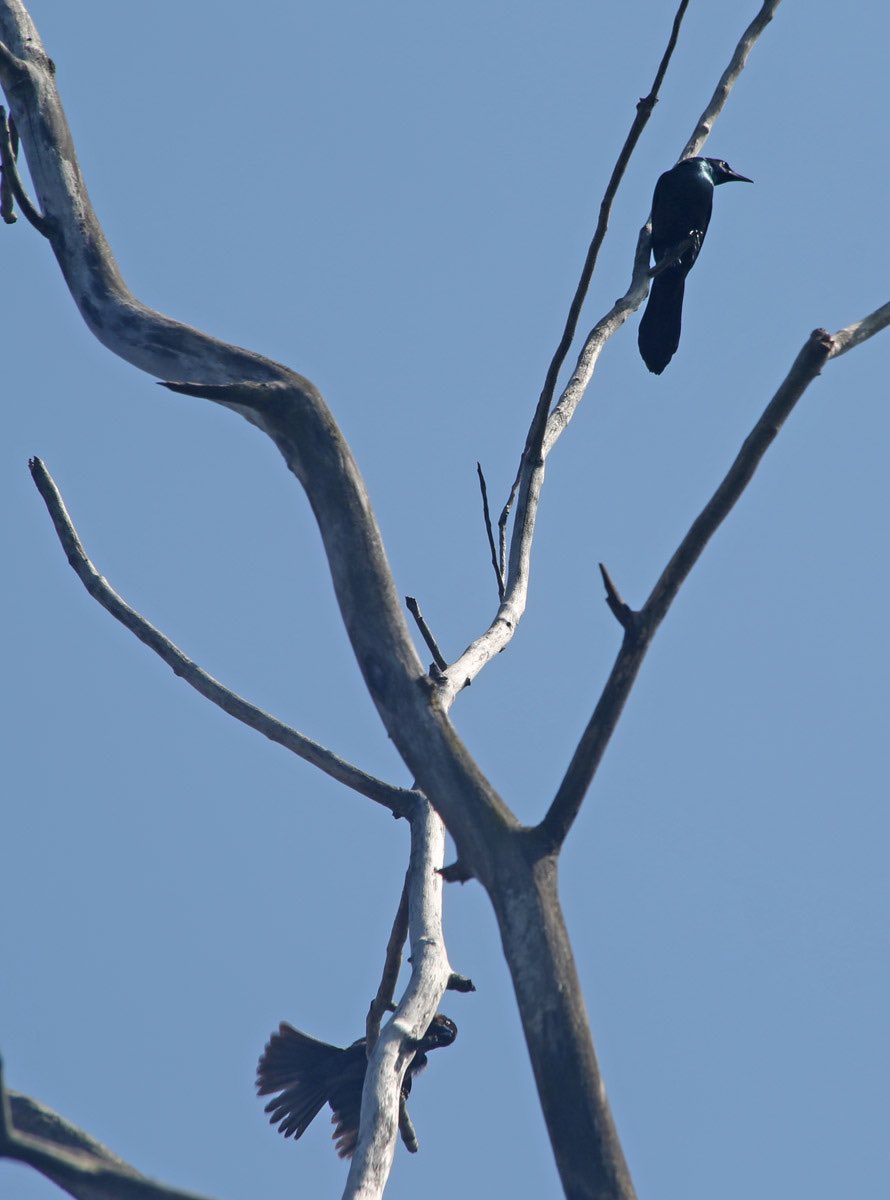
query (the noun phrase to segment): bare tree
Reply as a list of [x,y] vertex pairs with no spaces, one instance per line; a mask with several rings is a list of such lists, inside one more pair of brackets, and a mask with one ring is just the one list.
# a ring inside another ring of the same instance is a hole
[[[448,962],[441,931],[441,880],[477,880],[486,891],[498,924],[547,1127],[566,1196],[627,1200],[635,1194],[606,1097],[558,895],[557,862],[651,642],[681,585],[744,489],[799,397],[829,361],[890,324],[890,303],[836,334],[817,329],[802,347],[713,496],[698,515],[639,610],[627,605],[605,566],[601,567],[608,606],[621,628],[622,640],[612,671],[550,805],[534,826],[523,826],[476,764],[448,718],[457,696],[511,640],[526,610],[535,524],[548,455],[570,422],[591,381],[601,350],[646,297],[650,279],[648,226],[639,233],[628,290],[586,335],[567,386],[557,394],[559,375],[576,340],[580,314],[622,176],[656,101],[679,35],[688,0],[681,2],[651,88],[640,104],[609,183],[576,294],[532,418],[513,489],[495,529],[481,468],[480,477],[499,603],[488,627],[451,663],[443,656],[415,601],[409,605],[434,663],[426,670],[414,646],[361,475],[334,419],[315,385],[288,367],[215,339],[143,305],[127,288],[90,204],[55,85],[54,68],[21,0],[1,0],[0,9],[0,75],[13,121],[0,120],[4,218],[11,222],[16,207],[49,242],[87,327],[106,348],[178,393],[199,397],[233,410],[270,437],[308,497],[322,537],[340,612],[364,682],[385,728],[416,783],[410,790],[374,777],[222,686],[118,595],[87,556],[50,473],[38,458],[31,470],[69,561],[91,595],[208,700],[347,786],[411,822],[412,849],[407,882],[412,978],[391,1019],[380,1029],[380,1016],[393,998],[393,971],[385,970],[370,1032],[373,1045],[362,1107],[361,1135],[344,1194],[365,1197],[381,1195],[390,1169],[399,1121],[399,1086],[418,1039],[427,1028],[448,985],[465,987]],[[29,1164],[78,1197],[186,1195],[145,1179],[93,1141],[22,1096],[3,1093],[0,1154]],[[741,38],[680,157],[699,154],[757,40],[773,16],[779,0],[767,0]],[[26,155],[37,202],[30,201],[16,167],[18,138]],[[444,824],[458,849],[456,861],[443,868]],[[397,957],[405,934],[393,939]]]

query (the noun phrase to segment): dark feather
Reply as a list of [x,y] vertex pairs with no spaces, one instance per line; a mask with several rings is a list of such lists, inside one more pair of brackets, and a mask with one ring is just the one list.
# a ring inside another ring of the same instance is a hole
[[[361,1039],[346,1048],[340,1048],[311,1038],[283,1021],[267,1044],[258,1064],[257,1091],[260,1096],[276,1093],[264,1109],[284,1136],[299,1139],[326,1102],[333,1111],[334,1139],[338,1155],[348,1158],[354,1153],[358,1138],[362,1090],[367,1067],[365,1039]],[[403,1104],[411,1090],[413,1076],[427,1064],[427,1051],[452,1043],[456,1035],[456,1025],[446,1017],[436,1014],[405,1073],[402,1088]]]

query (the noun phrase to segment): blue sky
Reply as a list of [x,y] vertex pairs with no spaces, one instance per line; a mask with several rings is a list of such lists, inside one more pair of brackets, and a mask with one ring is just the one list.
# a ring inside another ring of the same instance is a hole
[[[24,223],[1,231],[5,429],[1,453],[5,649],[0,1041],[9,1083],[55,1107],[149,1174],[215,1197],[337,1195],[344,1177],[323,1116],[295,1146],[268,1128],[251,1086],[257,1054],[281,1018],[341,1045],[360,1034],[405,869],[407,829],[203,702],[88,598],[65,563],[25,464],[39,453],[55,476],[92,558],[121,594],[222,681],[372,772],[408,783],[364,692],[337,617],[312,514],[273,447],[235,415],[167,392],[99,347],[82,325],[48,249]],[[415,595],[451,658],[486,625],[496,604],[474,473],[481,459],[495,504],[505,495],[620,144],[661,55],[674,10],[663,4],[283,4],[183,3],[62,5],[34,0],[30,8],[53,59],[90,193],[127,280],[148,304],[295,367],[322,388],[364,471],[400,590]],[[687,583],[659,634],[562,860],[561,888],[607,1085],[640,1198],[879,1195],[888,1189],[888,744],[887,333],[830,365],[801,402],[755,480]],[[874,4],[839,22],[834,4],[780,7],[706,146],[756,183],[718,191],[708,239],[688,286],[681,349],[662,377],[649,376],[636,353],[636,318],[609,344],[573,426],[549,459],[528,613],[513,644],[456,703],[454,719],[482,766],[522,820],[542,815],[593,707],[620,640],[595,570],[605,560],[627,601],[640,604],[814,326],[844,327],[887,300],[886,9]],[[446,894],[449,955],[479,992],[447,1002],[461,1034],[418,1083],[411,1101],[422,1152],[398,1153],[388,1196],[557,1195],[558,1187],[492,916],[473,883]],[[625,288],[655,179],[679,154],[756,4],[693,5],[657,109],[626,176],[581,325],[585,331]],[[0,1163],[0,1193],[30,1199],[59,1193],[21,1168]]]

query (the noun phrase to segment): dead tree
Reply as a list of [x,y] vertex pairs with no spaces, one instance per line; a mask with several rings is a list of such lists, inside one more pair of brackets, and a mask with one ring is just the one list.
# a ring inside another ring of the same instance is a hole
[[[88,329],[105,347],[172,390],[230,408],[271,438],[308,497],[324,544],[339,609],[366,688],[415,785],[408,790],[377,779],[226,689],[116,594],[87,556],[45,464],[34,459],[31,470],[69,561],[92,596],[206,698],[335,779],[411,822],[413,845],[408,888],[412,975],[392,1019],[382,1026],[370,1061],[359,1142],[345,1194],[365,1197],[381,1194],[391,1163],[398,1122],[398,1085],[416,1039],[428,1025],[449,983],[460,985],[448,961],[441,934],[441,880],[477,880],[491,900],[509,968],[544,1115],[566,1196],[627,1200],[635,1195],[606,1097],[558,898],[557,862],[653,638],[679,589],[746,486],[800,396],[827,363],[890,324],[890,304],[834,334],[818,329],[807,339],[717,488],[638,609],[626,602],[605,566],[601,567],[607,605],[621,629],[621,643],[610,675],[552,801],[534,826],[522,825],[473,760],[447,716],[458,695],[511,640],[526,610],[536,519],[548,455],[571,421],[606,343],[645,299],[650,281],[648,227],[641,229],[627,290],[584,339],[568,384],[558,395],[558,379],[576,338],[581,311],[619,184],[655,103],[679,34],[687,0],[680,5],[650,92],[640,103],[609,183],[569,316],[531,420],[515,483],[495,527],[483,475],[479,473],[499,602],[490,623],[454,662],[443,656],[416,603],[410,608],[434,663],[427,669],[419,657],[389,570],[381,536],[357,464],[316,386],[290,368],[207,335],[145,306],[127,288],[89,201],[55,85],[54,68],[21,0],[0,0],[0,75],[12,120],[0,120],[4,219],[13,221],[16,207],[49,243]],[[50,1118],[25,1097],[3,1095],[0,1154],[30,1164],[76,1196],[175,1197],[185,1194],[147,1180],[78,1130]],[[699,153],[779,0],[767,0],[739,43],[680,157]],[[30,200],[16,168],[19,138],[37,198]],[[394,987],[389,970],[377,998],[375,1034]],[[442,869],[443,822],[457,847],[457,860]]]

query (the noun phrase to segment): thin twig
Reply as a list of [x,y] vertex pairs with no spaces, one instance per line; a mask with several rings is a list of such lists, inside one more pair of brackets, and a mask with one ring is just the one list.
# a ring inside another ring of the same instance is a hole
[[498,523],[499,537],[499,560],[501,577],[506,577],[507,563],[507,543],[508,539],[507,530],[509,519],[518,489],[521,475],[521,469],[513,482],[506,502],[499,517]]
[[637,614],[622,599],[607,569],[603,563],[599,563],[599,568],[606,591],[606,602],[611,611],[623,628],[627,630],[633,627]]
[[825,330],[816,330],[804,345],[786,377],[750,433],[727,474],[678,547],[633,623],[625,626],[625,635],[617,659],[586,729],[578,745],[558,791],[539,828],[546,845],[554,851],[561,845],[574,821],[612,735],[652,639],[681,586],[712,537],[741,496],[793,408],[831,356],[834,340]]
[[[532,541],[538,498],[543,479],[544,442],[558,377],[576,334],[578,321],[606,232],[613,203],[628,163],[653,110],[677,41],[688,0],[681,0],[674,18],[670,35],[648,96],[638,101],[635,116],[611,174],[600,205],[598,221],[568,313],[562,336],[551,360],[529,430],[516,477],[498,521],[501,571],[507,588],[501,597],[501,606],[488,631],[473,643],[459,660],[454,682],[446,684],[442,696],[445,705],[472,678],[464,668],[471,657],[475,659],[473,673],[477,673],[493,654],[479,657],[474,654],[483,641],[490,638],[499,643],[492,653],[497,653],[512,636],[525,608]],[[508,570],[507,525],[517,494],[520,504],[513,531]]]
[[447,667],[447,662],[442,654],[434,637],[421,612],[416,597],[406,596],[405,601],[409,611],[414,618],[420,632],[428,648],[433,656],[434,662],[441,672]]
[[[450,667],[438,685],[443,706],[447,708],[459,690],[467,685],[509,642],[524,614],[527,599],[534,528],[544,476],[544,462],[571,419],[586,391],[603,347],[646,296],[651,272],[649,266],[650,231],[648,224],[641,229],[635,253],[632,279],[628,290],[596,324],[586,339],[571,377],[552,412],[543,392],[530,430],[517,479],[508,504],[512,506],[514,494],[519,496],[511,541],[506,595],[488,629],[476,639]],[[756,38],[768,22],[779,0],[768,0],[759,16],[745,31],[721,80],[721,108],[731,87],[745,63]],[[503,534],[508,516],[506,508],[499,523]]]
[[7,224],[17,223],[17,216],[14,209],[15,201],[11,180],[11,173],[5,168],[8,158],[15,162],[17,153],[12,134],[12,125],[7,123],[6,109],[0,106],[0,219]]
[[488,498],[487,487],[481,463],[477,461],[477,472],[482,499],[484,520],[491,556],[492,564],[496,577],[499,599],[503,600],[505,592],[505,587],[503,567],[499,561],[493,534],[492,524]]
[[89,593],[113,616],[169,665],[174,673],[227,713],[354,790],[388,808],[397,816],[409,816],[420,793],[393,786],[366,773],[226,688],[185,655],[178,647],[123,600],[100,574],[87,555],[69,515],[57,486],[42,461],[35,457],[29,464],[34,481],[47,507],[60,542],[72,567]]
[[13,207],[13,198],[18,204],[23,214],[32,226],[44,236],[49,237],[50,223],[46,217],[39,212],[28,196],[19,176],[17,165],[17,148],[5,108],[0,105],[0,171],[2,171],[2,187],[0,187],[0,216],[6,224],[15,223],[16,217]]
[[366,1042],[367,1056],[371,1054],[379,1035],[381,1023],[385,1014],[394,1008],[393,1002],[401,966],[403,953],[408,931],[409,875],[406,873],[397,910],[386,948],[385,961],[380,983],[376,994],[370,1005],[366,1021]]
[[[488,629],[471,643],[459,658],[451,664],[438,683],[441,702],[446,709],[461,688],[468,686],[489,661],[504,649],[512,637],[523,615],[527,597],[531,551],[538,501],[544,478],[543,466],[522,474],[522,485],[526,490],[521,502],[526,514],[522,520],[517,517],[511,548],[511,568],[507,593]],[[559,402],[548,422],[543,452],[545,458],[572,416],[584,393],[600,353],[612,335],[636,309],[645,297],[649,286],[649,232],[644,228],[639,235],[632,279],[628,290],[593,328],[582,349],[578,364]]]
[[517,490],[525,462],[536,463],[540,458],[547,418],[553,402],[558,377],[575,337],[579,318],[606,232],[613,202],[633,152],[658,100],[658,94],[677,43],[680,27],[690,0],[681,0],[674,18],[669,39],[648,95],[638,101],[635,117],[615,164],[600,205],[598,221],[569,311],[562,336],[550,363],[528,435],[519,470],[508,500],[498,525],[504,529]]

